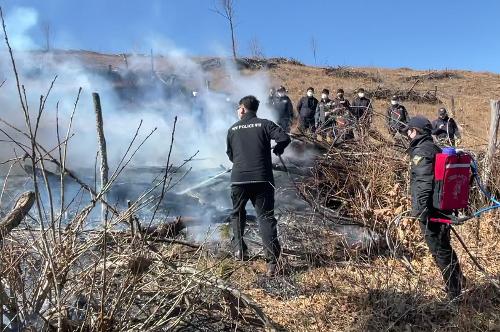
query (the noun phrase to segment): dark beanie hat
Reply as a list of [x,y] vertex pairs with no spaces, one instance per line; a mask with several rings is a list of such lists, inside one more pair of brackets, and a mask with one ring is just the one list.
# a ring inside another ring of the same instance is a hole
[[326,88],[322,90],[322,93],[327,94],[329,94],[329,92],[330,94],[329,89],[326,89]]
[[426,134],[424,133],[430,134],[432,130],[432,124],[426,117],[419,115],[416,116],[411,118],[408,123],[405,129],[407,130],[412,128],[416,129],[421,133]]

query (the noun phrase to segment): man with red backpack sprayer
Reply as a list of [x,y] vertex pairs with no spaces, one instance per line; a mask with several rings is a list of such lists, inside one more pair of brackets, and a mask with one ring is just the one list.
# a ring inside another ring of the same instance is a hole
[[411,160],[410,185],[412,204],[412,217],[417,218],[426,242],[442,274],[446,287],[446,291],[450,300],[455,299],[460,296],[465,279],[461,271],[457,255],[451,246],[450,235],[452,221],[450,217],[455,209],[466,207],[468,199],[471,157],[465,154],[461,157],[441,153],[441,149],[435,145],[432,136],[432,125],[426,117],[417,116],[409,120],[406,130],[411,142],[408,150]]

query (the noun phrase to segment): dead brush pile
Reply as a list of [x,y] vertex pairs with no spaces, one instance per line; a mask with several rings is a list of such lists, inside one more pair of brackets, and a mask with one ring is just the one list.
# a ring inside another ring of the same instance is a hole
[[424,104],[429,104],[433,105],[442,103],[442,101],[436,96],[435,91],[427,90],[420,91],[412,89],[408,90],[385,88],[378,87],[378,88],[372,91],[369,91],[369,95],[376,99],[383,100],[389,100],[395,95],[399,97],[403,101],[409,101]]
[[451,71],[436,71],[438,72],[433,72],[426,74],[418,75],[414,75],[406,77],[405,76],[403,80],[407,82],[418,80],[436,80],[455,79],[459,79],[464,77],[460,75]]
[[[416,231],[415,223],[402,221],[403,217],[410,209],[408,174],[408,163],[403,152],[389,142],[375,141],[371,139],[363,142],[346,142],[340,145],[331,147],[326,155],[317,162],[314,175],[309,182],[304,183],[302,188],[305,195],[320,206],[333,210],[342,216],[347,217],[379,234],[386,234],[393,222],[403,222],[398,232],[404,232],[405,236],[399,239],[411,247],[415,237],[406,237],[406,233]],[[381,137],[376,131],[372,130],[373,137]],[[399,236],[396,233],[390,236]]]
[[347,67],[340,66],[336,67],[329,67],[324,69],[323,71],[325,75],[339,78],[360,79],[367,79],[373,82],[378,83],[382,82],[382,79],[377,75],[372,74],[357,70]]
[[[384,236],[386,243],[377,250],[371,250],[369,254],[350,255],[346,265],[332,262],[321,268],[316,268],[301,276],[301,286],[305,291],[314,293],[313,297],[303,297],[289,302],[282,311],[290,308],[289,314],[295,312],[292,318],[274,318],[278,322],[287,326],[304,326],[304,330],[356,330],[373,331],[388,330],[393,331],[450,330],[497,330],[500,326],[498,289],[494,284],[499,282],[500,269],[497,248],[500,243],[500,233],[498,227],[498,212],[482,216],[479,230],[477,220],[455,228],[467,245],[469,251],[476,256],[486,273],[473,264],[465,250],[454,237],[453,245],[459,256],[468,283],[461,305],[452,305],[445,299],[442,278],[424,242],[417,222],[403,217],[410,208],[408,175],[409,163],[402,150],[397,149],[389,142],[382,142],[375,130],[371,130],[371,137],[359,142],[349,142],[331,148],[317,163],[313,177],[301,186],[303,194],[320,207],[335,209],[355,223],[361,224]],[[482,206],[477,188],[473,188],[472,210]],[[500,167],[495,167],[490,186],[495,192],[500,173]],[[327,216],[333,223],[335,218]]]

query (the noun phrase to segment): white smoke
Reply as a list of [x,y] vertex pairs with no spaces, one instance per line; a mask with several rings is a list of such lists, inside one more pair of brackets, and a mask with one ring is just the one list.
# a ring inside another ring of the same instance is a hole
[[[57,79],[47,102],[40,126],[38,138],[49,150],[57,146],[56,125],[56,106],[59,102],[58,120],[61,134],[64,138],[79,86],[83,89],[75,115],[69,149],[68,166],[74,168],[93,168],[97,151],[95,120],[91,92],[100,92],[110,165],[115,166],[124,153],[139,123],[143,121],[140,137],[144,137],[154,128],[158,129],[132,160],[135,165],[165,165],[174,117],[178,117],[173,155],[175,163],[179,163],[199,150],[198,161],[192,163],[193,168],[217,167],[221,164],[230,167],[225,151],[227,129],[236,121],[236,105],[240,98],[251,93],[261,100],[260,117],[268,117],[270,113],[265,104],[269,83],[268,75],[264,72],[244,76],[230,61],[224,62],[227,81],[224,93],[206,90],[206,81],[212,80],[211,73],[204,71],[200,65],[189,57],[187,51],[178,48],[170,41],[158,37],[150,40],[150,44],[155,53],[155,69],[158,77],[150,79],[154,82],[139,102],[124,101],[128,96],[120,95],[109,76],[117,73],[107,71],[107,64],[97,55],[89,54],[91,61],[79,59],[71,53],[47,53],[28,51],[36,46],[29,36],[29,30],[37,24],[38,14],[32,8],[16,8],[9,12],[7,29],[18,67],[21,81],[26,87],[32,122],[36,117],[40,95],[45,95],[51,81],[57,74]],[[0,83],[3,76],[8,80],[0,90],[1,116],[20,128],[25,129],[15,81],[7,52],[3,52],[0,64]],[[180,80],[187,96],[192,88],[199,91],[199,106],[202,110],[202,115],[193,111],[189,99],[175,94],[165,99],[163,83],[173,77]],[[136,72],[147,72],[151,66],[149,56],[132,55],[127,57],[128,70],[123,62],[119,65],[113,64],[113,68],[123,77]],[[7,142],[0,142],[0,150],[3,160],[23,154],[19,148]],[[6,128],[16,139],[21,137]]]
[[29,34],[30,30],[38,24],[38,12],[32,8],[26,7],[15,7],[5,16],[6,25],[9,32],[9,37],[11,40],[11,46],[15,49],[20,51],[25,50],[31,50],[36,48],[36,44]]

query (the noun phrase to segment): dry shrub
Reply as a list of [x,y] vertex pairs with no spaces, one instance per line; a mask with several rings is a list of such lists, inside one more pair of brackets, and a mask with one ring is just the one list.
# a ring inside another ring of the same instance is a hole
[[337,67],[329,67],[324,69],[323,72],[325,75],[339,78],[360,79],[367,79],[378,83],[383,82],[379,75],[374,74],[361,71],[346,67],[339,66]]
[[437,80],[456,79],[460,79],[464,77],[462,76],[457,73],[449,71],[440,71],[436,72],[432,72],[427,74],[409,76],[404,78],[404,81],[427,80]]

